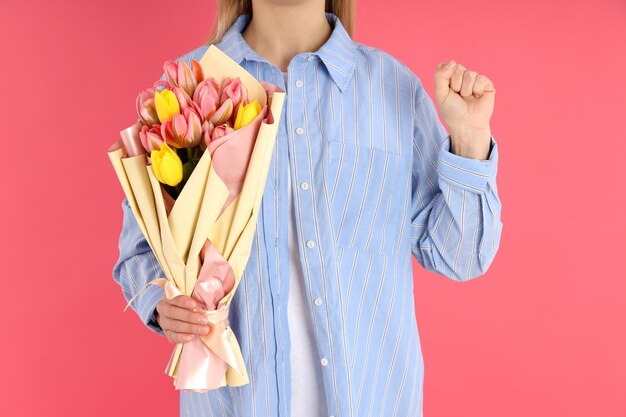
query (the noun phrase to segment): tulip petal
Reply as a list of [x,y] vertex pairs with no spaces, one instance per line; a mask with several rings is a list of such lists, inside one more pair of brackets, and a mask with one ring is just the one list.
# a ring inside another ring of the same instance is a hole
[[167,82],[173,87],[178,85],[177,78],[178,80],[177,70],[177,66],[173,61],[169,60],[164,62],[164,66],[163,67]]
[[157,91],[154,96],[155,104],[156,111],[160,122],[162,123],[167,120],[171,120],[174,114],[180,114],[180,106],[176,97],[173,91],[168,89],[164,89],[161,91]]
[[210,120],[214,125],[220,125],[224,123],[229,120],[232,114],[233,110],[233,101],[229,98],[227,98],[211,117]]
[[187,93],[183,88],[179,87],[175,87],[173,90],[179,104],[181,110],[185,108],[190,106],[191,100],[190,96]]
[[197,85],[197,82],[194,74],[193,74],[191,69],[185,61],[179,59],[178,64],[178,81],[180,86],[186,91],[189,96],[192,96]]
[[185,113],[185,117],[187,118],[187,131],[185,135],[185,146],[190,147],[197,146],[200,142],[202,138],[202,127],[201,123],[200,118],[194,111],[190,111]]
[[240,104],[240,109],[238,110],[234,128],[236,130],[245,126],[255,119],[258,114],[260,113],[261,109],[260,104],[256,98],[254,101],[248,104],[244,105]]
[[154,174],[160,182],[171,186],[175,186],[179,184],[183,177],[183,170],[182,163],[175,150],[171,149],[164,141],[159,150],[153,150],[151,153],[151,160]]
[[234,124],[234,129],[237,130],[241,127],[241,124],[243,116],[243,112],[244,106],[241,102],[237,108],[236,118]]
[[205,77],[203,68],[202,67],[199,62],[194,59],[191,60],[192,66],[192,71],[196,79],[197,84],[204,80]]

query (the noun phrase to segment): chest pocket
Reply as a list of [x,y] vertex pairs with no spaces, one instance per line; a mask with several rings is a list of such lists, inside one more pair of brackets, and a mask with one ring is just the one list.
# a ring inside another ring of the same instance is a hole
[[396,154],[379,149],[335,141],[328,141],[325,175],[331,207],[331,219],[337,246],[353,250],[359,250],[377,254],[389,255],[396,252],[399,230],[402,214],[401,204],[395,196],[399,194],[396,189],[402,181],[397,176],[400,157]]

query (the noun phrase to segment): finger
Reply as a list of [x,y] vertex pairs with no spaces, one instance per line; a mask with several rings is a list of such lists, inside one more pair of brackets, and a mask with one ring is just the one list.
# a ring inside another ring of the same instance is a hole
[[163,317],[161,320],[162,325],[160,326],[164,329],[168,329],[178,333],[184,333],[193,334],[204,335],[209,333],[209,327],[206,325],[199,325],[191,323],[170,318],[171,317]]
[[442,99],[446,97],[449,93],[450,77],[454,71],[457,65],[456,61],[452,60],[448,60],[450,61],[440,63],[437,67],[434,78],[434,85],[435,97]]
[[174,305],[170,305],[167,310],[167,316],[170,318],[179,320],[194,324],[208,324],[208,318],[206,315],[199,312],[195,312],[186,308],[182,308]]
[[478,74],[477,72],[471,70],[467,70],[463,75],[462,84],[460,94],[463,97],[470,97],[473,93],[473,89],[476,78]]
[[165,332],[164,333],[169,340],[174,343],[185,343],[191,341],[195,336],[194,334],[182,333],[175,332],[171,330],[167,329],[163,331]]
[[455,60],[451,59],[450,61],[444,62],[439,63],[436,69],[435,76],[436,78],[440,78],[442,80],[449,80],[451,75],[456,69],[457,64]]
[[171,299],[167,299],[164,294],[164,299],[170,304],[176,305],[177,306],[191,309],[199,307],[197,302],[191,297],[186,295],[181,294]]
[[450,89],[455,92],[459,93],[462,86],[463,74],[465,73],[466,69],[463,65],[459,64],[457,64],[453,73],[451,76],[450,81]]
[[474,85],[473,94],[474,96],[479,97],[486,91],[489,91],[489,87],[493,85],[490,79],[487,77],[481,74],[479,74]]

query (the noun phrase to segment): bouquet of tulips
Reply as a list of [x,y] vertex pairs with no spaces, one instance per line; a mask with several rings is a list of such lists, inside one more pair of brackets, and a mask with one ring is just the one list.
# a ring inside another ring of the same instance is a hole
[[[203,392],[226,385],[238,386],[250,383],[237,339],[229,325],[229,307],[248,260],[286,92],[275,85],[258,80],[215,46],[211,44],[200,60],[165,62],[163,79],[139,94],[136,102],[139,118],[136,123],[120,132],[121,138],[107,151],[133,213],[165,275],[147,283],[162,286],[168,299],[183,294],[193,297],[203,308],[209,320],[210,333],[177,345],[164,372],[173,377],[176,389]],[[131,304],[139,292],[126,305]]]
[[[261,110],[258,100],[249,101],[247,90],[239,77],[234,78],[226,77],[220,85],[214,77],[205,78],[203,67],[193,58],[190,65],[180,59],[177,63],[168,60],[164,64],[164,73],[167,79],[157,81],[152,88],[147,89],[139,94],[136,101],[138,114],[142,123],[139,134],[143,148],[150,154],[155,175],[174,199],[178,196],[206,148],[212,142],[242,128],[255,119]],[[157,91],[158,86],[166,87]]]

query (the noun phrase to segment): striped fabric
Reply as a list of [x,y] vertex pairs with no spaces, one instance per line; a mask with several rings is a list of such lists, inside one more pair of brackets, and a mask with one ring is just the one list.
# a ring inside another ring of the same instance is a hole
[[[243,387],[225,387],[206,393],[179,392],[181,416],[227,417],[289,416],[291,392],[290,371],[298,363],[291,363],[287,311],[289,285],[287,167],[290,163],[297,222],[297,243],[300,251],[310,314],[313,319],[329,417],[422,416],[424,365],[414,310],[412,256],[427,270],[456,281],[466,281],[486,273],[498,249],[502,227],[496,184],[498,149],[492,136],[489,160],[463,158],[450,152],[450,138],[440,122],[434,105],[417,76],[399,60],[381,50],[352,41],[336,16],[327,12],[333,34],[318,51],[300,53],[288,66],[288,90],[249,262],[232,304],[229,320],[240,343],[251,382]],[[163,274],[132,216],[128,203],[123,201],[124,222],[119,244],[120,256],[112,274],[128,301],[144,283]],[[255,53],[241,35],[251,15],[241,15],[217,46],[259,79],[285,86],[280,69]],[[154,306],[162,297],[162,288],[150,285],[132,305],[144,324],[158,334],[164,335],[154,320]],[[201,57],[208,46],[202,46],[178,58],[188,62]]]

